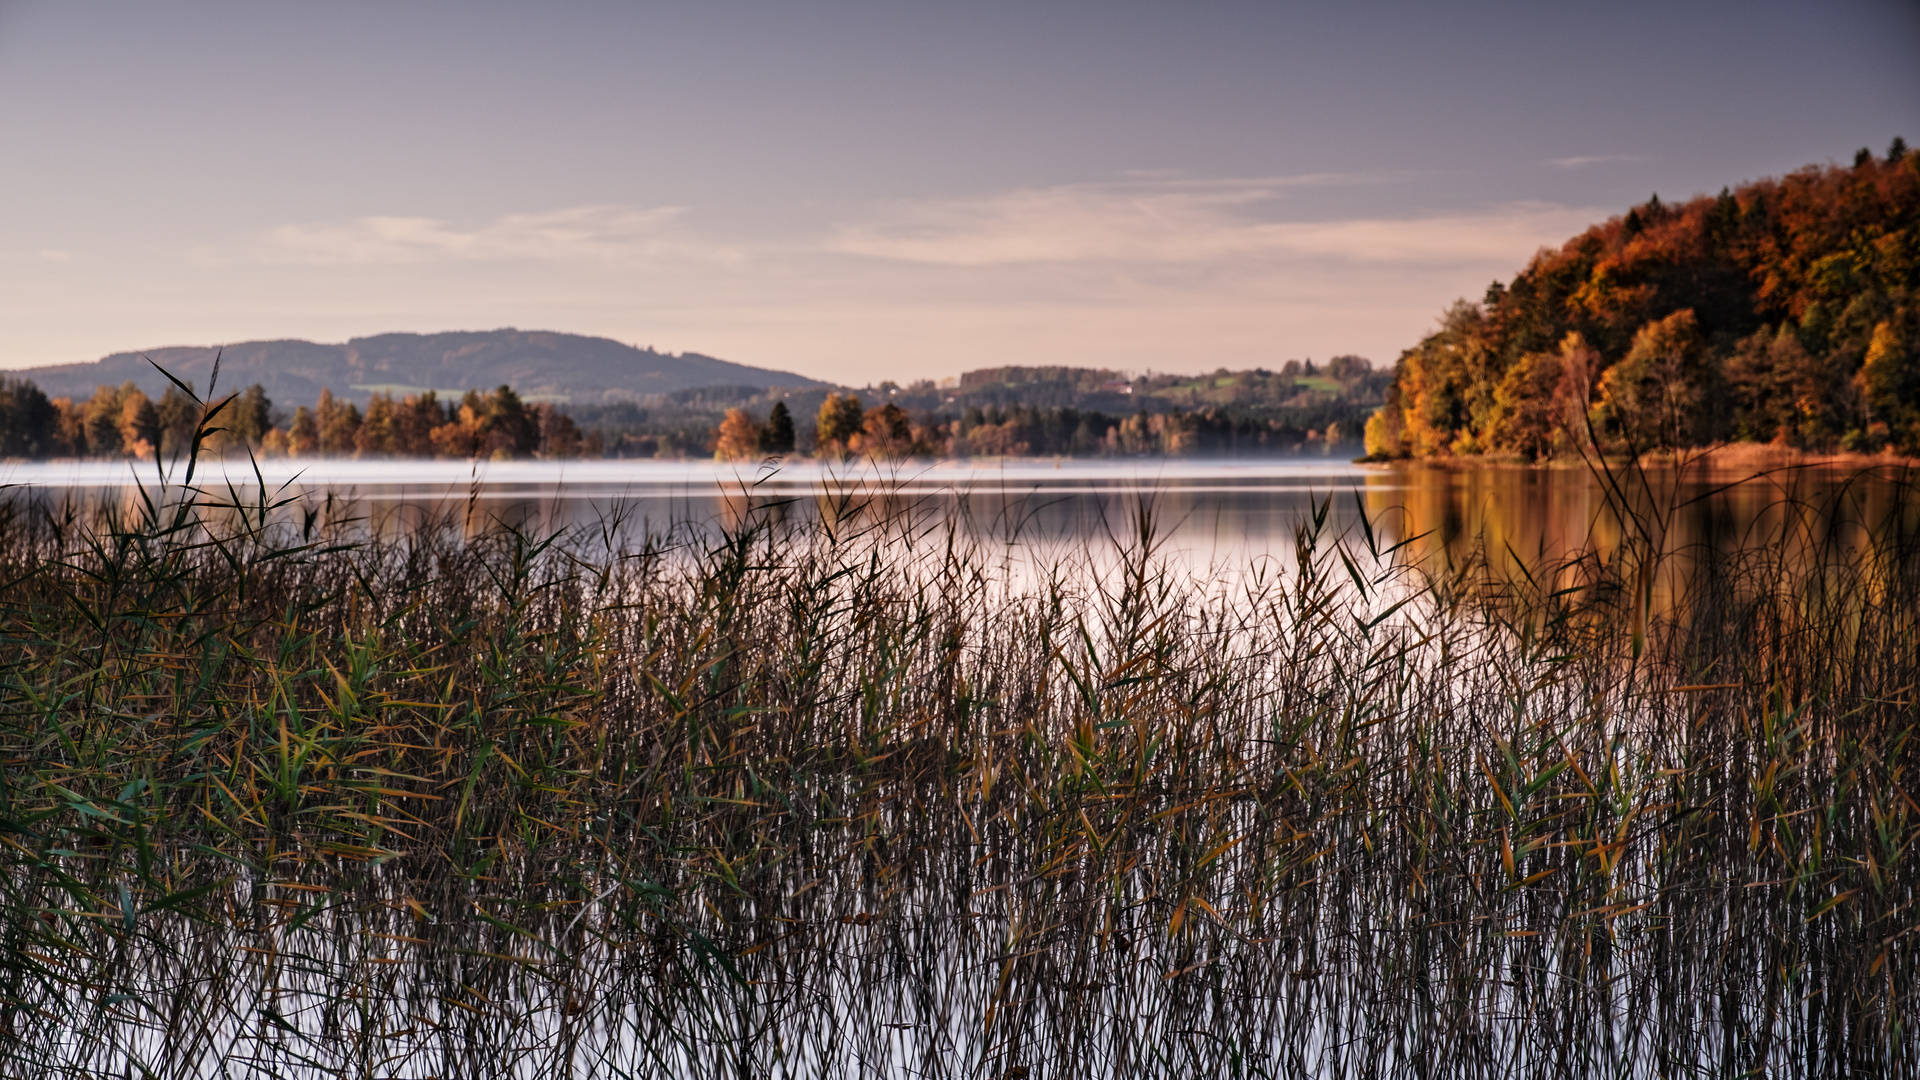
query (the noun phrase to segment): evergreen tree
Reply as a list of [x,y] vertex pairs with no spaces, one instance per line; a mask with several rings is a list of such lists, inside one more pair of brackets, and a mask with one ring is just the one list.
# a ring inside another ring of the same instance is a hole
[[223,414],[224,423],[238,440],[243,440],[250,445],[257,445],[272,427],[272,403],[261,384],[253,383],[227,408],[231,415]]
[[57,433],[58,411],[36,384],[27,380],[12,380],[0,378],[0,458],[45,458],[52,454]]
[[776,401],[773,405],[765,425],[759,430],[758,449],[765,454],[787,454],[793,451],[795,444],[795,428],[791,414],[784,401]]
[[538,419],[509,386],[502,385],[484,399],[483,412],[486,444],[485,449],[488,456],[516,458],[530,457],[539,449],[540,435]]

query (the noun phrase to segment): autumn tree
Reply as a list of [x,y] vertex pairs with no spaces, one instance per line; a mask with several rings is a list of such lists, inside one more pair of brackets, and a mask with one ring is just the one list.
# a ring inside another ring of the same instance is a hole
[[536,410],[540,435],[539,454],[542,458],[556,460],[568,460],[582,456],[583,439],[579,428],[571,416],[550,404],[541,404]]
[[1725,390],[1700,334],[1698,323],[1691,309],[1684,309],[1665,318],[1648,322],[1636,335],[1626,357],[1606,370],[1599,385],[1599,400],[1593,407],[1594,429],[1637,449],[1671,449],[1699,445],[1718,436],[1725,413]]
[[201,404],[175,386],[168,385],[156,407],[159,432],[159,449],[163,457],[170,459],[181,457],[190,452],[192,439],[204,411]]
[[391,455],[393,451],[395,419],[395,406],[390,393],[376,393],[370,397],[367,409],[354,440],[355,455],[362,457]]
[[86,403],[76,403],[69,397],[59,397],[51,402],[56,414],[54,444],[56,454],[79,456],[85,456],[88,452],[86,437]]
[[76,452],[103,457],[126,455],[141,458],[152,458],[157,452],[161,436],[159,414],[152,401],[130,380],[120,387],[100,386],[92,398],[81,407],[76,441],[85,445],[75,448]]
[[487,438],[485,405],[477,391],[469,391],[444,422],[434,427],[429,436],[436,456],[463,459],[479,458],[487,452]]
[[119,423],[122,449],[127,455],[144,460],[155,459],[161,437],[158,411],[149,397],[137,388],[130,388],[122,397]]
[[1494,411],[1489,427],[1489,445],[1534,459],[1549,456],[1554,448],[1559,420],[1556,400],[1563,373],[1558,353],[1536,352],[1525,354],[1509,368],[1494,391]]
[[323,388],[314,409],[314,419],[317,429],[318,453],[331,456],[348,456],[355,452],[356,440],[361,424],[361,416],[355,404],[335,398],[329,389]]
[[713,443],[714,456],[721,461],[734,461],[755,458],[759,447],[760,426],[745,409],[737,408],[728,408],[721,424],[715,429]]
[[119,389],[103,385],[98,387],[85,406],[85,454],[101,457],[119,455],[125,446],[121,425],[123,402],[122,389],[132,389],[132,384],[128,383],[125,388]]
[[285,452],[291,457],[307,457],[318,453],[320,448],[320,430],[313,412],[305,406],[298,406],[290,421],[285,440]]
[[1477,452],[1480,448],[1480,433],[1494,412],[1493,390],[1497,379],[1497,341],[1482,306],[1462,301],[1448,311],[1439,329],[1402,355],[1396,369],[1394,389],[1382,410],[1392,413],[1371,427],[1370,446],[1379,445],[1388,456],[1398,456],[1394,449],[1420,456],[1454,452]]
[[830,393],[822,403],[817,417],[816,440],[817,451],[824,456],[844,455],[850,447],[851,440],[862,431],[864,416],[863,406],[857,395]]
[[1488,428],[1486,441],[1490,447],[1536,459],[1582,448],[1587,441],[1588,406],[1598,355],[1578,332],[1568,334],[1553,352],[1527,353],[1508,370],[1494,390],[1495,406]]
[[1732,433],[1739,438],[1758,441],[1778,440],[1803,445],[1826,434],[1826,402],[1833,388],[1825,366],[1805,348],[1793,326],[1785,321],[1772,330],[1764,329],[1739,341],[1723,366],[1732,405]]
[[1405,426],[1405,413],[1401,400],[1400,388],[1397,382],[1389,391],[1388,401],[1367,419],[1363,432],[1363,444],[1367,457],[1377,460],[1399,459],[1408,456],[1412,450]]
[[484,451],[486,456],[494,458],[530,458],[540,447],[540,430],[537,416],[508,385],[500,385],[489,395],[477,395],[469,392],[468,399],[477,399],[484,435]]
[[1916,321],[1911,312],[1901,312],[1903,317],[1883,320],[1875,328],[1856,380],[1869,422],[1866,434],[1871,444],[1889,444],[1904,454],[1920,454],[1920,347],[1920,334],[1916,334]]
[[434,456],[436,448],[431,435],[434,430],[449,421],[449,414],[432,390],[422,394],[407,396],[393,411],[388,452],[401,457],[428,458]]
[[[1593,377],[1609,396],[1594,413],[1624,439],[1632,413],[1652,425],[1636,436],[1652,444],[1717,438],[1784,439],[1808,447],[1877,445],[1874,430],[1894,431],[1867,387],[1886,380],[1862,376],[1882,323],[1899,324],[1920,290],[1920,158],[1896,140],[1883,159],[1862,152],[1851,167],[1809,168],[1675,204],[1653,198],[1536,256],[1510,283],[1490,288],[1479,305],[1456,304],[1437,330],[1401,357],[1387,400],[1369,426],[1370,453],[1428,455],[1511,448],[1521,429],[1538,431],[1539,410],[1530,429],[1517,410],[1542,383],[1543,360],[1569,332],[1579,332],[1594,351]],[[1690,311],[1695,346],[1657,356],[1641,346],[1642,331]],[[1672,384],[1657,361],[1681,363],[1680,381]]]
[[890,402],[864,415],[860,431],[849,440],[849,448],[855,452],[882,458],[897,458],[909,456],[913,452],[914,442],[910,419],[905,411],[895,404]]

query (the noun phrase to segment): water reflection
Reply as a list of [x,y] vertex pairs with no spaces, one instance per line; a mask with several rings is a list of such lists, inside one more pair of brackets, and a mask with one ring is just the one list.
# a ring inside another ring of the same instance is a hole
[[[795,523],[817,519],[845,529],[880,520],[957,521],[973,533],[1037,555],[1136,537],[1144,511],[1169,557],[1203,573],[1231,570],[1267,556],[1288,558],[1299,523],[1323,506],[1335,532],[1356,528],[1362,506],[1382,544],[1407,543],[1408,555],[1442,565],[1482,555],[1507,572],[1585,551],[1608,560],[1637,540],[1685,562],[1688,552],[1753,546],[1794,535],[1800,543],[1859,544],[1901,504],[1898,492],[1915,481],[1909,468],[1825,466],[1774,470],[1704,466],[1685,470],[1613,471],[1589,468],[1361,466],[1319,458],[1261,462],[1180,460],[845,463],[324,461],[204,462],[192,484],[208,495],[255,506],[284,504],[329,521],[353,521],[382,536],[403,536],[429,517],[454,523],[470,534],[504,522],[539,533],[590,525],[632,537],[692,526],[711,535],[749,519]],[[22,491],[41,505],[70,504],[132,512],[186,480],[183,469],[165,477],[150,465],[63,462],[0,465],[0,490]]]

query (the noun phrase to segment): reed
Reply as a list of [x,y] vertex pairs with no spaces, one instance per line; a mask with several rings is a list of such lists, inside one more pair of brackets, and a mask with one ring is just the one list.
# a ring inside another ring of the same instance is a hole
[[1669,551],[1653,483],[1615,487],[1630,543],[1554,554],[1420,558],[1360,510],[1345,528],[1331,496],[1299,524],[1291,557],[1200,580],[1164,560],[1150,502],[1099,544],[1021,567],[978,525],[927,506],[849,493],[808,514],[745,492],[728,522],[650,531],[616,519],[554,532],[430,515],[402,529],[374,528],[348,503],[194,484],[190,469],[124,508],[57,507],[22,496],[0,508],[0,912],[0,1069],[13,1076],[1336,1076],[1917,1075],[1915,771],[1920,764],[1920,501],[1906,475],[1882,481],[1893,502],[1867,524],[1844,501],[1783,502],[1744,543]]

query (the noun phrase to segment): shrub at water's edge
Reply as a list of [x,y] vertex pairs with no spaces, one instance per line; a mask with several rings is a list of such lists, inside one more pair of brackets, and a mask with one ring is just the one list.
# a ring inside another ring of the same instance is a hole
[[1862,150],[1851,167],[1812,168],[1671,206],[1656,198],[1539,255],[1506,286],[1496,281],[1479,304],[1461,301],[1443,315],[1439,329],[1400,357],[1388,400],[1367,423],[1367,451],[1376,458],[1500,454],[1531,458],[1584,452],[1640,452],[1695,447],[1725,441],[1773,442],[1800,450],[1920,454],[1920,158],[1897,139],[1882,158]]

